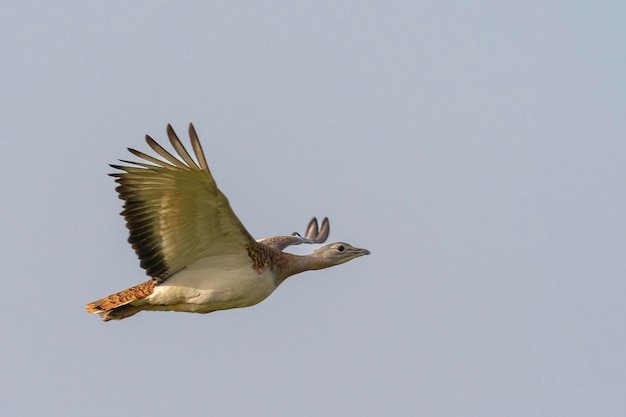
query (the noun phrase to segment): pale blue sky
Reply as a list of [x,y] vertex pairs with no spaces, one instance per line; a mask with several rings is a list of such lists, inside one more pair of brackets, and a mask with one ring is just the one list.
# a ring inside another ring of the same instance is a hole
[[[1,258],[3,286],[0,296],[0,392],[3,417],[144,415],[159,416],[623,416],[626,412],[626,373],[624,319],[626,315],[626,2],[373,2],[369,1],[61,2],[13,2],[2,9],[0,44],[0,136],[4,153]],[[84,313],[84,304],[146,279],[129,244],[108,164],[129,157],[126,146],[145,150],[144,133],[163,141],[168,122],[184,137],[188,122],[195,123],[214,176],[248,230],[257,238],[303,230],[311,216],[331,218],[331,239],[371,249],[372,255],[332,269],[292,277],[266,301],[255,307],[211,314],[143,313],[125,321],[105,323]]]

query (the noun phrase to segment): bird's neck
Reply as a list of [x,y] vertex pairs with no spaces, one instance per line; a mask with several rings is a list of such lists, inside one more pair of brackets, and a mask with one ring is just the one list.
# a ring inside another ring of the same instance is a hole
[[334,264],[325,258],[317,257],[312,255],[302,256],[282,252],[281,255],[282,260],[277,271],[277,275],[280,281],[281,282],[293,275],[310,270],[317,270],[327,268]]
[[247,250],[252,263],[252,267],[259,273],[264,269],[269,268],[273,273],[279,284],[287,278],[293,275],[309,270],[317,270],[333,266],[333,263],[327,259],[312,255],[302,256],[292,254],[281,251],[262,244],[255,244],[249,246]]

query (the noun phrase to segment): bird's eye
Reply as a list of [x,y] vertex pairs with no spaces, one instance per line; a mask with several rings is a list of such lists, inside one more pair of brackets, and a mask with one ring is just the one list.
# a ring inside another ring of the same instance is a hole
[[345,248],[343,245],[341,245],[337,247],[337,249],[339,252],[343,252]]

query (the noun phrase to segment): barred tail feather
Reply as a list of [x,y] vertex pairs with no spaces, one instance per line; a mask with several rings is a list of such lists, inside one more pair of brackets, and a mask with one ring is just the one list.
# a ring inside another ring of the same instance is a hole
[[144,298],[153,293],[155,284],[155,281],[152,279],[143,283],[88,304],[87,303],[86,310],[89,313],[97,313],[102,317],[104,321],[117,320],[131,316],[144,309],[140,306],[136,306],[129,304],[135,301]]

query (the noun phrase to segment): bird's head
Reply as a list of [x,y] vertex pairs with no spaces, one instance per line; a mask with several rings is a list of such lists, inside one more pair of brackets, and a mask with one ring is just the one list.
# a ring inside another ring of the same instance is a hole
[[317,249],[313,252],[312,256],[324,259],[335,265],[342,264],[358,257],[371,254],[369,250],[357,248],[343,242],[336,242]]

